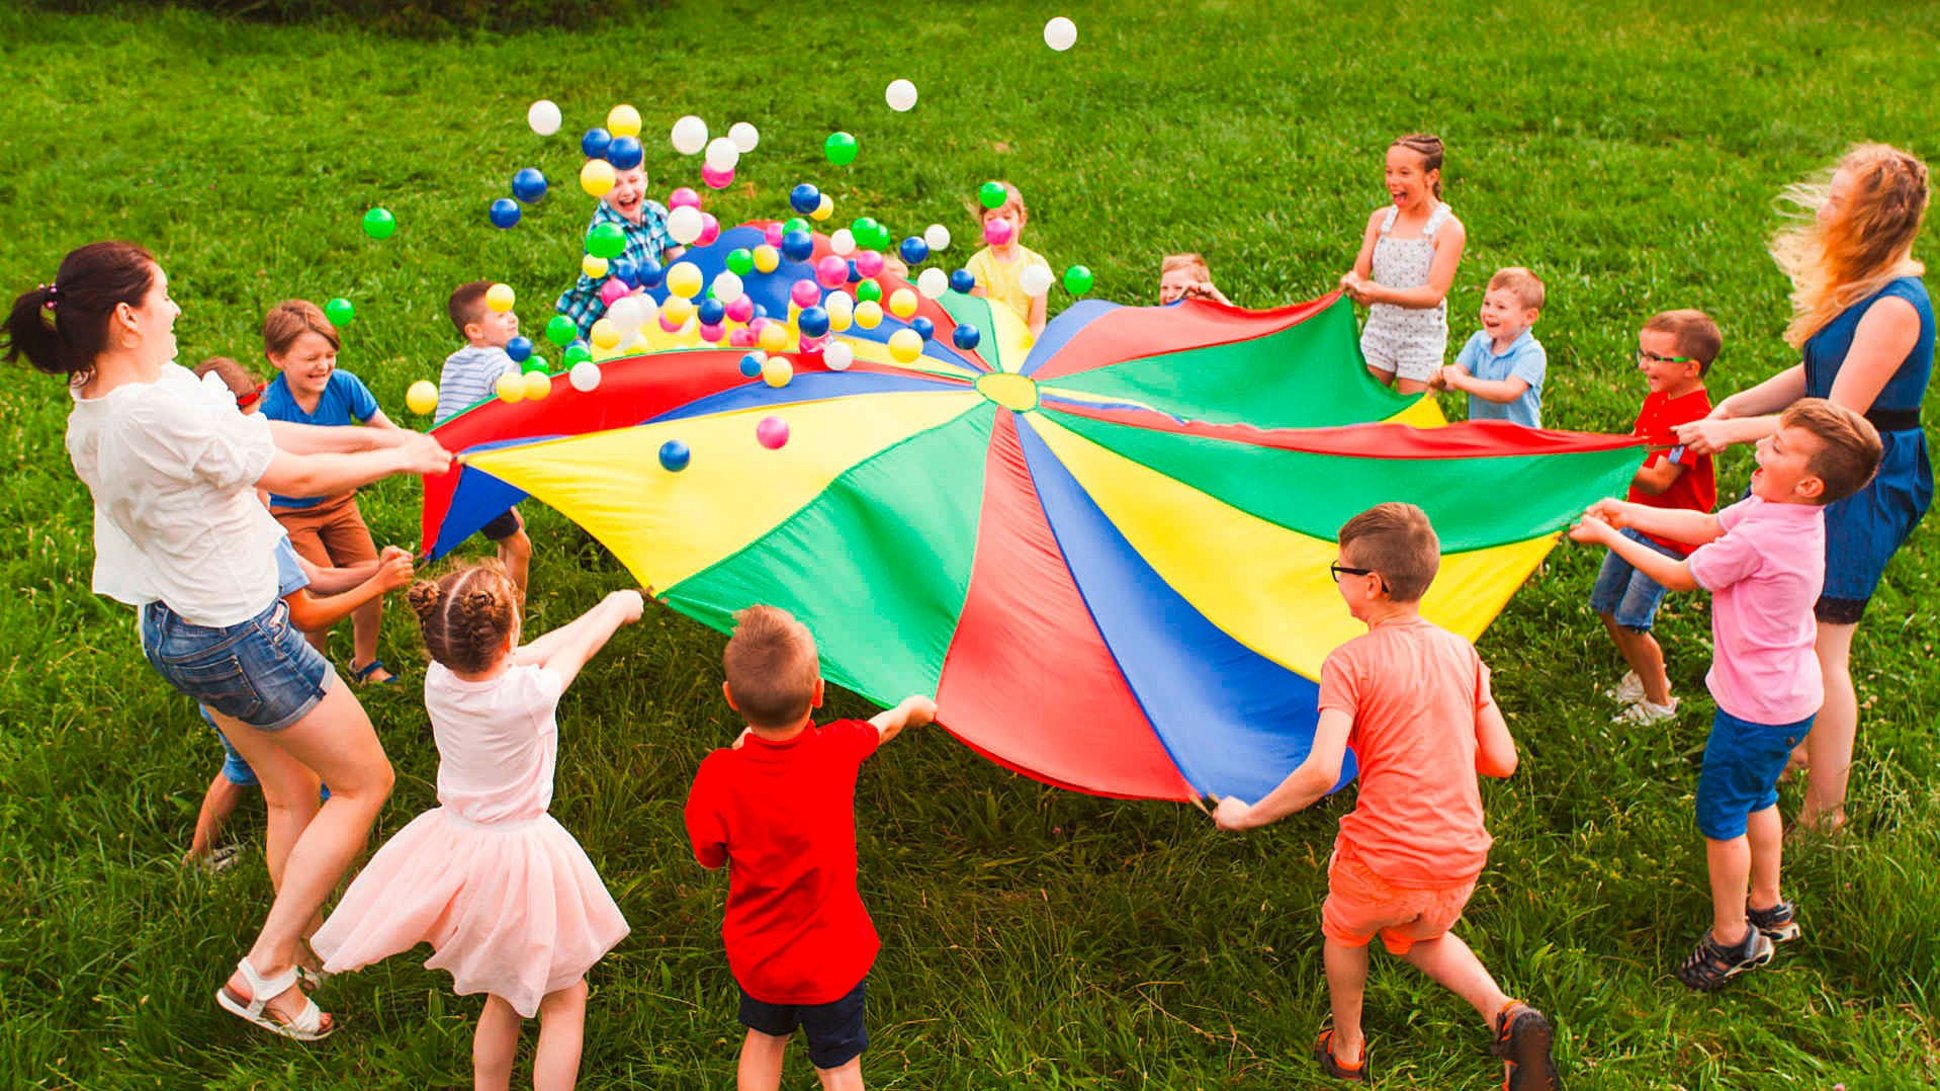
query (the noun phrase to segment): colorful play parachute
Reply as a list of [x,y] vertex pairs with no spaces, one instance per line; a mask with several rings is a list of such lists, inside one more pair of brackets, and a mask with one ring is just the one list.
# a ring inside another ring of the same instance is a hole
[[[1482,631],[1586,503],[1623,487],[1638,457],[1631,438],[1533,431],[1499,423],[1444,426],[1431,401],[1398,397],[1368,378],[1357,358],[1351,308],[1338,298],[1256,313],[1196,301],[1159,309],[1081,301],[1054,320],[1034,347],[1005,310],[952,292],[921,307],[935,329],[915,363],[895,365],[883,344],[901,321],[842,333],[856,363],[837,373],[814,350],[793,355],[794,378],[780,389],[743,374],[741,349],[663,350],[605,363],[599,388],[584,394],[558,379],[544,401],[479,406],[437,430],[464,467],[426,484],[425,549],[442,554],[518,498],[536,496],[589,530],[672,608],[725,632],[736,610],[756,602],[785,606],[815,632],[828,679],[884,704],[910,693],[935,694],[945,727],[989,758],[1054,784],[1101,795],[1188,800],[1211,794],[1258,798],[1298,763],[1311,745],[1320,665],[1330,649],[1357,633],[1328,576],[1340,524],[1379,500],[1408,500],[1428,510],[1443,540],[1443,566],[1423,609],[1432,620],[1472,638]],[[786,290],[813,262],[799,262],[745,283],[773,314],[787,314]],[[721,252],[760,234],[742,227],[690,258],[716,272]],[[774,450],[757,440],[757,424],[772,416],[787,425],[788,442]],[[657,457],[669,440],[685,444],[692,461],[673,473]],[[984,332],[976,351],[949,348],[959,323]]]

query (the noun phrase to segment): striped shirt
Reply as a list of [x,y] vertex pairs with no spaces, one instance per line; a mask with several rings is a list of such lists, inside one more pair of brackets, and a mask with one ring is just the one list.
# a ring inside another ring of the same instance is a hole
[[[657,202],[645,199],[642,203],[642,222],[635,225],[603,201],[599,202],[589,223],[588,231],[602,222],[617,223],[625,234],[626,246],[620,258],[639,266],[648,261],[658,262],[666,249],[675,245],[666,227],[667,208]],[[588,337],[592,324],[605,312],[606,306],[599,293],[605,278],[596,280],[582,274],[573,287],[560,296],[556,304],[557,312],[575,320],[581,337]]]
[[517,366],[502,347],[466,345],[446,358],[440,377],[434,425],[440,425],[464,410],[494,396],[496,381],[508,370],[517,373]]

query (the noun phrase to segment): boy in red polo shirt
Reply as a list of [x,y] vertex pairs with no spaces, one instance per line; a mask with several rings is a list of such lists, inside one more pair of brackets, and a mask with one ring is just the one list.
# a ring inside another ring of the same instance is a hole
[[785,1049],[797,1026],[806,1030],[809,1055],[825,1089],[862,1089],[859,1058],[868,1041],[863,1017],[866,976],[881,945],[858,891],[853,798],[861,762],[905,727],[926,725],[936,714],[933,700],[915,695],[868,721],[844,720],[817,727],[811,717],[824,698],[816,647],[810,632],[784,610],[756,605],[740,612],[724,654],[726,700],[749,724],[734,747],[716,750],[703,760],[685,805],[685,820],[696,858],[707,869],[729,865],[730,885],[722,931],[731,970],[741,990],[740,1021],[748,1028],[736,1074],[741,1091],[779,1088]]

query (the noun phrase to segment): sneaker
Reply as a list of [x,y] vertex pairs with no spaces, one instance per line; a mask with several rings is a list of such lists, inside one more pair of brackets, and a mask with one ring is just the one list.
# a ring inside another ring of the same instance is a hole
[[1330,1077],[1351,1082],[1367,1083],[1369,1079],[1365,1044],[1361,1059],[1351,1065],[1338,1059],[1332,1051],[1334,1032],[1331,1028],[1320,1033],[1312,1051],[1324,1072]]
[[1708,930],[1693,952],[1675,972],[1679,980],[1689,988],[1699,991],[1716,990],[1738,975],[1758,968],[1770,962],[1773,956],[1773,942],[1757,927],[1748,927],[1745,940],[1729,948],[1719,945]]
[[1794,903],[1781,900],[1777,905],[1764,909],[1756,909],[1747,904],[1747,917],[1751,926],[1762,934],[1775,945],[1797,939],[1801,931],[1796,921],[1796,907]]
[[1495,1021],[1495,1039],[1490,1052],[1504,1060],[1505,1068],[1503,1087],[1506,1091],[1558,1091],[1560,1079],[1551,1055],[1553,1028],[1542,1012],[1520,1001],[1511,1000],[1497,1015]]
[[1634,670],[1627,672],[1616,686],[1604,691],[1604,696],[1622,705],[1630,705],[1644,699],[1645,691],[1640,678]]
[[1675,719],[1679,701],[1674,695],[1667,704],[1656,704],[1642,697],[1611,719],[1613,723],[1641,726],[1651,726]]

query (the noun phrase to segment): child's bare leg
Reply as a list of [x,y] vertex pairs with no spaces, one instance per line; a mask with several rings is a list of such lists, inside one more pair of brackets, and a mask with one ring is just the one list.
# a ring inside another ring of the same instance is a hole
[[861,1075],[860,1056],[836,1068],[830,1069],[817,1068],[817,1074],[824,1091],[863,1091],[864,1083]]
[[[381,624],[382,601],[381,596],[357,608],[352,614],[353,626],[353,668],[360,668],[372,662],[377,656],[378,635]],[[380,672],[381,676],[373,674],[370,681],[381,682],[390,676],[388,672]]]
[[1451,932],[1434,939],[1416,943],[1403,958],[1434,980],[1470,1003],[1493,1031],[1496,1016],[1510,1000],[1465,942]]
[[1336,1059],[1351,1064],[1358,1063],[1365,1051],[1362,1018],[1365,982],[1368,975],[1369,959],[1367,947],[1351,947],[1327,938],[1324,943],[1324,964],[1329,990],[1333,1024],[1333,1047]]
[[210,784],[200,807],[192,842],[184,857],[184,863],[192,863],[207,857],[213,850],[215,838],[244,795],[244,787],[229,780],[226,774],[219,771]]
[[1714,905],[1713,939],[1721,946],[1731,947],[1744,941],[1749,925],[1745,912],[1752,861],[1752,854],[1748,837],[1740,836],[1726,840],[1706,839],[1707,861]]
[[790,1037],[769,1035],[749,1028],[745,1037],[737,1068],[737,1091],[776,1091],[780,1087],[783,1057]]
[[510,1084],[521,1028],[522,1020],[511,1004],[496,995],[488,995],[475,1032],[473,1046],[474,1078],[477,1091],[509,1091]]
[[1770,909],[1782,901],[1780,878],[1783,833],[1778,808],[1773,806],[1749,815],[1747,826],[1747,839],[1750,857],[1750,905],[1760,909]]
[[1670,691],[1662,648],[1650,632],[1634,630],[1618,624],[1611,619],[1609,627],[1624,659],[1640,680],[1647,700],[1656,705],[1667,705],[1670,700]]
[[1849,652],[1856,625],[1821,623],[1818,627],[1816,647],[1824,684],[1824,700],[1804,743],[1809,765],[1805,798],[1797,819],[1801,826],[1829,831],[1842,827],[1849,772],[1856,735],[1858,708],[1849,667]]
[[498,555],[508,574],[522,594],[526,590],[532,544],[521,523],[521,528],[498,542]]
[[540,1030],[534,1062],[534,1091],[570,1091],[575,1086],[582,1052],[587,989],[583,979],[569,987],[549,993],[542,999],[539,1012]]

